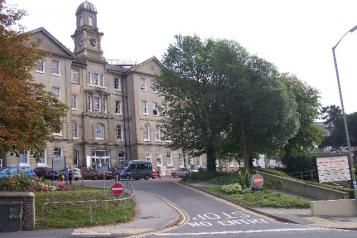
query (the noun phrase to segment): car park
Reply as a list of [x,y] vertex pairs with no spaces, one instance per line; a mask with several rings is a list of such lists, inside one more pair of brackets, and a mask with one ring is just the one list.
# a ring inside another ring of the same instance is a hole
[[6,166],[0,170],[0,179],[1,179],[12,176],[17,176],[21,174],[26,174],[26,175],[35,177],[36,175],[36,174],[31,167],[27,167],[11,166]]
[[57,180],[59,177],[58,172],[48,167],[38,167],[34,169],[34,171],[36,174],[38,178],[45,179],[50,179]]

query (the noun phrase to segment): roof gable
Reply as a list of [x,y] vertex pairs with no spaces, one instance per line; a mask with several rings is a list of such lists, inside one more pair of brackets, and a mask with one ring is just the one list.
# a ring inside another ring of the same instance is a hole
[[162,69],[163,67],[163,66],[159,60],[155,57],[152,57],[134,66],[131,71],[137,72],[140,73],[155,75],[158,75]]
[[60,56],[69,58],[73,58],[73,53],[66,47],[57,39],[46,30],[46,29],[42,27],[36,29],[29,32],[28,33],[32,42],[38,45],[38,48],[46,52],[54,54]]

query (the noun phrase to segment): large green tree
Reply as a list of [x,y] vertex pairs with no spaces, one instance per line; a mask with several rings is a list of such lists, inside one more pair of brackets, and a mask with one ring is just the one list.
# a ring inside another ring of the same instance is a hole
[[33,45],[29,43],[29,36],[21,31],[21,26],[17,23],[25,13],[24,11],[6,7],[4,0],[0,0],[0,152],[17,152],[23,150],[30,150],[36,157],[44,150],[46,141],[52,139],[52,133],[61,129],[61,116],[65,115],[66,106],[55,98],[52,94],[45,91],[43,86],[34,82],[30,73],[33,68],[36,61],[41,56],[41,52]]
[[221,40],[213,40],[201,41],[200,37],[176,36],[176,43],[170,46],[163,60],[164,69],[157,79],[158,87],[167,105],[167,116],[164,120],[163,126],[166,136],[172,140],[170,147],[175,149],[182,148],[194,155],[207,154],[208,170],[215,170],[215,161],[218,154],[231,152],[240,154],[243,158],[246,166],[251,165],[252,158],[257,153],[276,152],[284,146],[297,132],[299,125],[295,99],[288,90],[286,85],[281,76],[272,64],[250,54],[236,42]]
[[312,152],[320,143],[323,139],[323,133],[321,129],[314,123],[314,120],[317,119],[320,114],[319,92],[315,89],[300,80],[295,76],[287,74],[283,74],[282,77],[288,88],[294,98],[297,105],[297,114],[299,122],[299,127],[298,131],[295,136],[289,139],[288,142],[284,148],[284,157],[287,158],[291,156],[295,156],[303,154],[308,154]]

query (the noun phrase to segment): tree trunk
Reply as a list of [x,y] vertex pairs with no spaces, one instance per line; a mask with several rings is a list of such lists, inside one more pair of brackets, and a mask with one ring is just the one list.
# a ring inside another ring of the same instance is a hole
[[252,154],[249,145],[247,133],[245,129],[245,125],[243,121],[241,124],[240,133],[240,142],[242,149],[242,154],[245,168],[248,169],[252,169],[253,167],[252,158]]
[[209,145],[207,148],[207,171],[216,171],[216,163],[215,165],[216,159],[216,153],[215,149],[213,145]]

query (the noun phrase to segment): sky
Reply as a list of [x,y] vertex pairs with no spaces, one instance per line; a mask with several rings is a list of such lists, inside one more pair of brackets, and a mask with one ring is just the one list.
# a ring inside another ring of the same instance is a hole
[[[102,40],[102,48],[106,59],[115,59],[131,62],[141,62],[153,56],[161,60],[169,45],[175,41],[174,36],[178,34],[187,35],[197,35],[203,39],[213,38],[234,40],[244,47],[250,52],[274,64],[280,72],[289,72],[316,89],[320,92],[322,106],[335,104],[340,106],[340,102],[332,53],[332,48],[344,34],[357,24],[357,0],[351,0],[171,0],[89,0],[96,6],[98,13],[97,17],[99,30],[104,33]],[[77,8],[84,0],[6,0],[7,5],[26,10],[28,15],[22,19],[21,23],[28,31],[42,26],[70,49],[75,48],[71,36],[75,30],[75,12]],[[357,31],[347,34],[336,49],[336,54],[346,113],[357,112],[356,92],[357,88]]]

